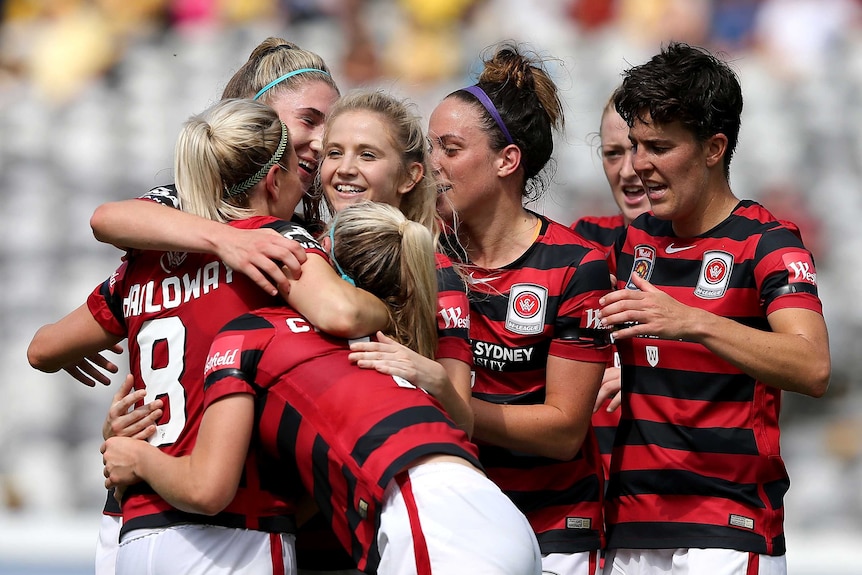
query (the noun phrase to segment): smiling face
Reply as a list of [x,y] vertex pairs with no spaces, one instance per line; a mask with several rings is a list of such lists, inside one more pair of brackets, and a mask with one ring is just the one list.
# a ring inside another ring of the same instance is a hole
[[288,128],[299,165],[299,174],[303,191],[308,191],[316,177],[322,144],[325,117],[338,97],[336,90],[324,81],[315,80],[299,83],[296,89],[282,91],[268,103],[277,113]]
[[600,130],[601,147],[600,149],[603,169],[609,184],[613,197],[623,216],[626,225],[644,212],[651,208],[643,186],[632,165],[632,145],[629,139],[629,129],[623,119],[612,107],[607,107],[603,115]]
[[452,221],[452,212],[456,212],[462,220],[468,220],[476,209],[481,210],[494,196],[499,180],[496,174],[495,153],[491,148],[488,136],[482,128],[480,114],[475,106],[454,97],[448,97],[437,106],[430,117],[428,134],[431,162],[438,184],[438,211],[445,221]]
[[385,117],[373,111],[358,109],[346,111],[331,119],[327,130],[320,170],[321,181],[327,201],[336,213],[348,205],[364,200],[385,203],[400,209],[404,193],[408,193],[415,186],[409,172],[409,167],[405,167],[402,151],[396,148],[389,131],[389,126]]

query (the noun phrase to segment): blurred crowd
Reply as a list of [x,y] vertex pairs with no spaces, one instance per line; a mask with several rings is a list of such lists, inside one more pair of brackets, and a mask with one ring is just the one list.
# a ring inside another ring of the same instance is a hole
[[[625,67],[642,62],[667,40],[680,40],[726,52],[741,78],[746,100],[741,139],[732,170],[735,195],[760,200],[779,217],[795,221],[818,260],[820,288],[832,340],[834,375],[831,390],[822,401],[786,395],[784,450],[795,482],[788,500],[790,523],[816,513],[835,526],[862,527],[862,396],[857,375],[862,367],[856,341],[862,333],[862,307],[855,303],[862,239],[858,224],[862,209],[862,125],[862,0],[0,0],[0,267],[0,366],[0,511],[63,509],[98,513],[102,501],[99,429],[113,390],[87,389],[62,374],[47,376],[28,368],[25,348],[37,327],[66,313],[114,268],[120,252],[93,240],[87,218],[101,202],[139,195],[155,185],[169,182],[173,144],[180,122],[215,100],[228,77],[266,35],[282,36],[325,56],[343,91],[360,86],[377,86],[410,97],[424,113],[447,92],[470,82],[481,49],[508,38],[529,43],[537,52],[555,57],[553,71],[567,96],[567,135],[557,146],[554,185],[537,209],[566,224],[588,213],[613,212],[594,146],[601,108]],[[834,497],[822,500],[827,484]]]
[[[821,70],[859,25],[859,0],[534,0],[523,2],[500,0],[11,0],[0,1],[3,19],[1,69],[3,82],[29,81],[53,103],[62,104],[74,100],[91,80],[109,74],[137,43],[156,40],[172,33],[191,37],[203,30],[226,30],[269,22],[287,28],[322,19],[337,22],[336,33],[346,41],[339,60],[345,82],[365,83],[389,76],[432,83],[463,72],[464,49],[473,47],[464,37],[487,26],[496,31],[512,28],[512,32],[543,34],[541,29],[525,32],[524,26],[541,25],[585,37],[611,33],[624,35],[626,43],[650,49],[663,40],[678,39],[734,54],[758,53],[770,62],[770,72],[787,81],[800,80]],[[369,15],[376,9],[395,14],[396,25],[382,32]]]

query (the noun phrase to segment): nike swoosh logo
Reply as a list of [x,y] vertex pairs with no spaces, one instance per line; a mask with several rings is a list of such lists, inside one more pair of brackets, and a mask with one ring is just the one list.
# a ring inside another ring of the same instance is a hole
[[500,276],[494,276],[486,278],[478,278],[474,277],[473,271],[469,273],[468,283],[472,285],[489,285],[493,282],[499,279]]
[[673,243],[672,243],[666,247],[665,250],[667,254],[672,254],[687,250],[696,247],[696,244],[685,246],[675,247]]

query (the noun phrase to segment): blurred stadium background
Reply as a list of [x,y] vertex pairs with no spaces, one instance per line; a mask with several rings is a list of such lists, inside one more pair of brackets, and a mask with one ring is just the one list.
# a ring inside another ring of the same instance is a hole
[[483,47],[512,38],[547,56],[567,107],[567,134],[557,143],[555,183],[535,208],[568,225],[583,213],[614,213],[597,154],[595,135],[602,106],[625,68],[643,62],[670,38],[725,51],[741,78],[746,99],[741,139],[732,167],[732,186],[738,196],[761,200],[779,216],[796,221],[817,259],[820,288],[831,336],[834,371],[830,392],[821,400],[785,395],[783,449],[793,483],[787,499],[788,564],[791,575],[862,573],[862,391],[859,386],[862,307],[858,302],[862,237],[862,1],[851,0],[0,0],[0,366],[0,573],[75,575],[90,572],[103,492],[99,450],[101,424],[114,388],[87,389],[64,374],[44,375],[29,368],[25,348],[36,329],[74,309],[116,266],[120,252],[93,240],[87,220],[101,202],[137,196],[155,185],[170,182],[174,140],[181,122],[215,101],[230,75],[244,62],[253,47],[268,35],[282,36],[323,55],[344,92],[355,87],[381,87],[413,100],[424,117],[447,92],[473,82]]

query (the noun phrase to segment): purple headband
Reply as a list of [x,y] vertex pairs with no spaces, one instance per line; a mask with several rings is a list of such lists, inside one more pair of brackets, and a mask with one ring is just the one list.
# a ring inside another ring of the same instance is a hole
[[472,94],[476,97],[483,106],[495,121],[499,128],[502,132],[508,144],[515,144],[507,128],[495,106],[488,96],[485,91],[476,84],[462,89]]

